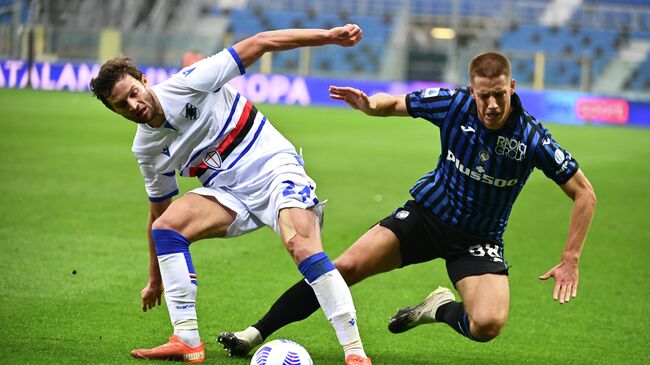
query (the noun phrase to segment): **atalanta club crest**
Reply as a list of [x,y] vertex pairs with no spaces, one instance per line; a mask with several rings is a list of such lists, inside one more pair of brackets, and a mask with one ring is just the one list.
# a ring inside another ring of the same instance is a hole
[[481,165],[483,165],[487,163],[489,159],[489,154],[486,150],[482,150],[479,154],[479,160]]
[[210,168],[215,170],[220,169],[222,162],[221,158],[219,154],[216,150],[212,150],[214,151],[209,151],[206,155],[204,159],[204,163]]
[[198,108],[187,102],[184,108],[181,113],[181,117],[182,116],[190,120],[195,120],[199,118],[200,114],[200,112]]

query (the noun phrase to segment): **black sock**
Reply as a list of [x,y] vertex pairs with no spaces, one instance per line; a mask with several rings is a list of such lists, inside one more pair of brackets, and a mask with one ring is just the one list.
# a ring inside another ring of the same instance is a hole
[[285,292],[279,297],[269,310],[253,327],[259,330],[263,340],[279,329],[291,323],[305,319],[321,307],[312,288],[305,280],[301,280]]
[[462,335],[472,340],[477,341],[470,332],[468,318],[462,303],[453,301],[440,306],[437,310],[435,317],[438,322],[443,322],[447,324]]

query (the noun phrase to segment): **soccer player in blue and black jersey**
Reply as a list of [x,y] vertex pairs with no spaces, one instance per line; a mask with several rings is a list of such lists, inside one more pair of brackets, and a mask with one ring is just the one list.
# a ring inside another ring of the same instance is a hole
[[[560,263],[541,276],[542,280],[555,278],[553,298],[564,304],[577,295],[579,259],[595,209],[596,201],[593,189],[572,155],[558,144],[544,126],[524,110],[516,93],[509,60],[499,53],[489,52],[477,55],[469,64],[470,86],[452,90],[433,88],[396,96],[385,94],[368,95],[357,89],[345,87],[330,87],[331,98],[345,101],[353,108],[373,116],[409,116],[423,118],[439,128],[442,149],[436,168],[422,177],[410,191],[412,198],[369,230],[334,262],[350,286],[370,276],[413,264],[440,258],[445,260],[449,277],[462,298],[462,302],[456,301],[453,293],[447,288],[438,287],[420,304],[399,310],[390,320],[389,330],[397,334],[424,323],[444,322],[468,339],[484,342],[496,338],[507,320],[509,303],[508,265],[504,258],[502,237],[507,225],[512,206],[531,173],[537,168],[558,185],[574,203],[570,222],[567,242]],[[244,355],[273,332],[285,325],[305,318],[318,309],[318,302],[306,282],[300,281],[281,296],[261,320],[244,331],[222,333],[218,339],[232,355]]]

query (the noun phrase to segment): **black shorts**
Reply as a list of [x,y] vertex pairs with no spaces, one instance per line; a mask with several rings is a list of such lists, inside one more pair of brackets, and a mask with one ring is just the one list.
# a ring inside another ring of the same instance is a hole
[[402,263],[402,267],[439,258],[445,259],[448,275],[454,285],[459,280],[465,277],[489,273],[508,275],[508,266],[503,256],[503,245],[501,241],[473,236],[442,222],[427,209],[417,202],[410,200],[403,207],[399,208],[389,216],[382,220],[378,224],[391,230],[399,238]]

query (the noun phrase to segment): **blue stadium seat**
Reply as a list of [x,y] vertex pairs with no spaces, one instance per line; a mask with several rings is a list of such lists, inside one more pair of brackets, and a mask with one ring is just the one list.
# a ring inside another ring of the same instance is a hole
[[[14,4],[14,0],[0,0],[0,8],[4,10],[0,15],[0,24],[11,24],[13,21],[13,11],[6,11],[12,8]],[[23,0],[22,3],[22,8],[21,21],[26,22],[28,17],[29,11],[29,4]]]
[[[599,10],[598,23],[604,28],[614,28],[619,29],[628,26],[632,23],[633,15],[628,9],[616,8],[603,8]],[[590,21],[593,17],[592,10],[589,8],[578,8],[571,19],[579,24],[589,24],[594,22]]]
[[[578,87],[581,83],[581,57],[588,57],[591,61],[591,76],[593,81],[600,74],[615,55],[616,51],[615,43],[620,34],[617,30],[588,29],[564,27],[550,27],[538,25],[524,25],[503,33],[501,39],[501,46],[504,51],[514,53],[520,50],[524,49],[532,53],[537,51],[544,52],[547,56],[547,64],[545,70],[545,82],[551,86],[572,87]],[[523,80],[527,80],[530,74],[518,61],[517,65],[523,74]],[[532,56],[527,62],[532,63]]]
[[585,5],[586,4],[609,5],[631,5],[650,6],[650,5],[647,0],[584,0]]
[[239,10],[233,10],[230,14],[230,22],[232,33],[236,36],[246,36],[254,34],[266,30],[261,24],[259,18],[249,9],[243,9]]
[[[385,45],[389,40],[392,29],[391,19],[378,15],[347,15],[343,12],[339,13],[319,13],[307,11],[285,10],[266,10],[259,7],[253,9],[234,10],[230,14],[231,29],[235,40],[269,29],[296,28],[328,28],[342,25],[348,22],[359,24],[364,31],[364,40],[355,48],[344,48],[332,46],[320,47],[313,50],[310,68],[315,72],[332,72],[346,74],[376,74],[379,70]],[[273,67],[275,71],[292,73],[298,71],[301,53],[297,51],[279,52],[273,55]],[[355,5],[351,3],[350,10]],[[344,6],[341,10],[347,10]]]
[[452,2],[447,0],[410,0],[411,12],[418,14],[445,15],[450,15],[454,13],[456,7],[458,14],[462,17],[475,17],[479,16],[488,17],[497,17],[501,15],[501,11],[507,2],[499,1],[486,1],[480,2],[473,0],[456,0],[456,5]]
[[309,27],[309,21],[306,17],[305,12],[294,11],[274,11],[273,13],[265,12],[265,14],[268,18],[273,29],[300,28],[304,28]]
[[629,81],[628,88],[635,91],[646,92],[650,92],[650,59],[647,59],[639,65],[636,72]]
[[534,65],[531,59],[525,58],[511,57],[512,70],[513,76],[517,83],[529,84],[533,84],[534,74]]

